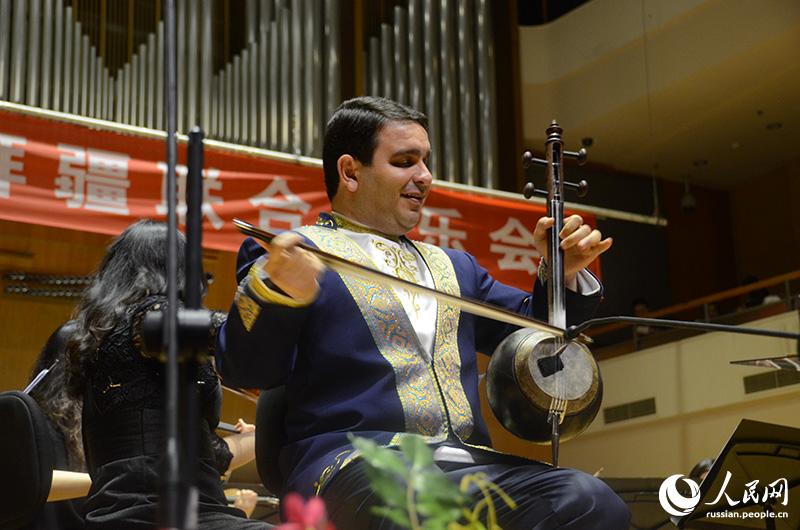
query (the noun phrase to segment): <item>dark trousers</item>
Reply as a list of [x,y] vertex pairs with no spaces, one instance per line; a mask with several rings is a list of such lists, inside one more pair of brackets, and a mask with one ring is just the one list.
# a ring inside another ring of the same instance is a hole
[[[540,462],[502,457],[500,463],[470,464],[442,462],[436,463],[451,481],[458,484],[464,475],[479,472],[485,472],[488,479],[497,485],[517,503],[517,508],[512,510],[496,495],[492,496],[497,513],[498,523],[504,530],[545,530],[554,529],[585,530],[625,530],[629,528],[630,512],[622,500],[602,481],[581,471],[565,468],[556,469]],[[322,494],[331,519],[337,528],[348,530],[395,530],[400,528],[387,519],[371,514],[370,507],[383,504],[370,487],[363,460],[356,460],[337,473],[331,480]],[[474,498],[480,498],[475,490],[470,492]]]

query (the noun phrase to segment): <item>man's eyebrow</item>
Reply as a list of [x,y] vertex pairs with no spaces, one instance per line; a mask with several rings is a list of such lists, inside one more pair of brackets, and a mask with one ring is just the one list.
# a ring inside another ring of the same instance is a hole
[[408,149],[397,151],[392,154],[393,157],[398,156],[408,155],[423,156],[429,156],[431,151],[423,151],[419,149],[413,148]]

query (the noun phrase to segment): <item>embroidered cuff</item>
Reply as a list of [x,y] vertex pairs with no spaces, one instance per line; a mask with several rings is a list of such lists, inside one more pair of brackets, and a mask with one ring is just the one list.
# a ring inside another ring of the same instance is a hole
[[254,298],[260,302],[281,305],[291,307],[304,307],[309,305],[313,302],[313,298],[306,300],[297,300],[279,291],[277,287],[272,285],[266,277],[262,279],[259,273],[257,264],[253,264],[248,274],[248,282],[247,286]]
[[[577,286],[577,293],[586,296],[590,296],[598,293],[601,289],[601,284],[593,274],[587,269],[583,269],[576,274]],[[543,286],[550,278],[550,268],[542,256],[539,263],[537,276]]]
[[550,272],[549,267],[544,258],[545,257],[541,257],[539,263],[537,274],[537,277],[542,285],[545,285],[550,278]]
[[252,330],[253,326],[261,311],[261,305],[256,301],[251,298],[250,290],[246,288],[249,281],[247,276],[240,285],[234,298],[234,302],[237,308],[240,318],[245,329],[248,333]]

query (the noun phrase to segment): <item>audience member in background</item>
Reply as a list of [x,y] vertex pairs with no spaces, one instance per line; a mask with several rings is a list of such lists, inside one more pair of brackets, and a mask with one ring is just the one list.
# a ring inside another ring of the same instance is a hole
[[[157,521],[159,489],[163,467],[161,456],[164,446],[165,415],[164,410],[164,364],[142,351],[141,326],[147,311],[160,311],[167,303],[167,228],[165,224],[145,220],[133,224],[112,242],[75,312],[75,330],[68,345],[70,391],[75,399],[83,399],[83,434],[85,455],[92,483],[85,507],[86,529],[152,529]],[[241,511],[227,506],[209,437],[219,421],[221,393],[218,377],[210,363],[203,363],[198,368],[198,404],[197,435],[199,459],[197,463],[198,527],[204,529],[270,529],[266,523],[247,520]],[[184,237],[178,233],[179,250],[178,292],[185,292]]]
[[[750,308],[759,306],[763,304],[765,299],[769,293],[765,287],[748,292],[745,298],[744,305],[745,308]],[[740,285],[745,286],[759,282],[759,278],[754,275],[746,275]]]
[[[637,297],[632,303],[632,315],[638,317],[649,317],[650,310],[649,305],[646,299],[642,297]],[[644,325],[638,325],[634,327],[636,335],[641,336],[650,334],[654,331],[650,326]]]
[[705,478],[713,465],[715,460],[714,458],[706,458],[699,461],[692,469],[689,474],[689,478],[695,480],[698,484],[702,482]]

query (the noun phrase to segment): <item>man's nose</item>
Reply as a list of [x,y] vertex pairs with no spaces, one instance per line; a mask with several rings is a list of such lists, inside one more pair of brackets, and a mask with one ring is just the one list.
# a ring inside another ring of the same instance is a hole
[[433,178],[431,173],[429,169],[425,163],[420,162],[420,170],[417,174],[414,179],[415,183],[421,184],[427,187],[431,185]]

